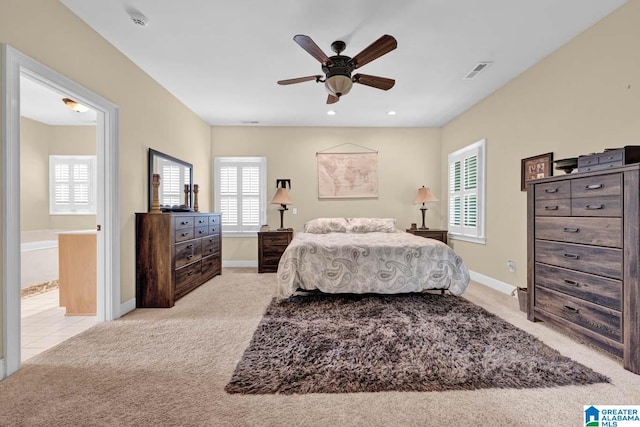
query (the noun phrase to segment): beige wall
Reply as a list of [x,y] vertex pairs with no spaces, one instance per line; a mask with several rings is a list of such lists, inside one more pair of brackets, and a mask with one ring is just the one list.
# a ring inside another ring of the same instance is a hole
[[[376,128],[365,128],[263,127],[259,128],[241,127],[212,127],[212,156],[267,156],[267,179],[269,199],[274,195],[276,178],[290,178],[292,187],[290,197],[299,214],[293,215],[291,209],[285,213],[284,225],[299,231],[309,219],[320,217],[396,217],[398,227],[405,228],[412,222],[421,223],[419,207],[412,204],[418,188],[423,185],[430,186],[438,198],[442,198],[439,190],[441,177],[440,152],[440,129]],[[318,199],[318,186],[316,153],[341,144],[356,144],[342,146],[328,152],[351,151],[363,151],[359,146],[378,151],[378,168],[379,196],[374,199]],[[257,238],[230,238],[223,238],[223,261],[257,260]],[[439,206],[442,202],[431,203],[427,212],[427,225],[435,228],[442,225]],[[280,227],[278,205],[268,205],[268,224],[273,228]]]
[[21,121],[20,161],[21,165],[21,231],[53,229],[94,229],[96,224],[95,215],[49,215],[49,155],[96,155],[96,126],[51,126],[23,117]]
[[[147,178],[146,155],[149,147],[159,150],[193,163],[196,183],[210,180],[210,127],[110,44],[57,1],[46,0],[3,1],[0,16],[0,43],[6,43],[117,105],[120,109],[120,178],[121,300],[126,301],[135,296],[135,228],[134,212],[147,211]],[[209,210],[209,194],[202,194],[200,200],[201,210]]]
[[[520,76],[442,128],[442,163],[446,164],[448,153],[482,138],[487,138],[487,244],[481,245],[457,241],[453,244],[472,270],[513,285],[526,286],[526,192],[520,192],[520,159],[553,151],[555,160],[627,145],[640,145],[640,55],[636,54],[640,49],[640,1],[631,1]],[[516,261],[516,273],[509,273],[505,266],[507,258]],[[446,190],[446,177],[443,169],[441,193]],[[445,213],[446,205],[441,203],[440,207]]]

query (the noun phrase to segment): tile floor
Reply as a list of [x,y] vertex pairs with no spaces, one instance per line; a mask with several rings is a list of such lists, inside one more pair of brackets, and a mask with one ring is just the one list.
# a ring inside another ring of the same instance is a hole
[[89,328],[97,323],[97,318],[93,316],[65,316],[65,308],[59,306],[59,290],[55,289],[41,294],[21,299],[21,317],[22,321],[21,332],[21,360],[24,361],[36,355]]

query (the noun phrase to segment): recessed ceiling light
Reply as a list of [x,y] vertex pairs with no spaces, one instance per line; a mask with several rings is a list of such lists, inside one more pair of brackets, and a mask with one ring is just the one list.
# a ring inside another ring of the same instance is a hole
[[390,116],[396,115],[396,111],[391,110],[393,111],[388,111],[386,114]]
[[329,115],[331,115],[331,116],[336,114],[336,111],[332,110],[330,110],[326,113]]

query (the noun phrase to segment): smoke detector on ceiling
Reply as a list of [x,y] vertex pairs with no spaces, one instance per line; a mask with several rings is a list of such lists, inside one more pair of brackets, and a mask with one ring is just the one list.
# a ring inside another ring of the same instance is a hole
[[146,27],[148,24],[148,19],[146,16],[139,12],[131,10],[129,10],[128,13],[134,24],[135,24],[142,27]]

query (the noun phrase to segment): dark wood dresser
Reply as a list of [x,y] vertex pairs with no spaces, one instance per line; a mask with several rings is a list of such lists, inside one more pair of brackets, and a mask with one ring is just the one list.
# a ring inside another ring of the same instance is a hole
[[185,212],[183,213],[136,213],[136,306],[140,308],[145,307],[172,307],[176,300],[215,276],[221,274],[221,214]]
[[432,228],[426,229],[417,229],[419,228],[414,229],[408,228],[410,229],[406,229],[406,232],[425,238],[429,238],[441,241],[447,245],[447,238],[448,232],[447,230],[431,229]]
[[568,333],[623,358],[624,368],[640,375],[640,295],[638,272],[640,233],[639,214],[640,202],[639,182],[640,166],[636,164],[595,172],[578,173],[535,180],[528,188],[528,320],[541,320],[551,323]]
[[280,231],[276,230],[271,230],[264,226],[258,233],[258,273],[273,272],[277,272],[278,265],[281,257],[287,247],[293,238],[293,230],[284,230]]

